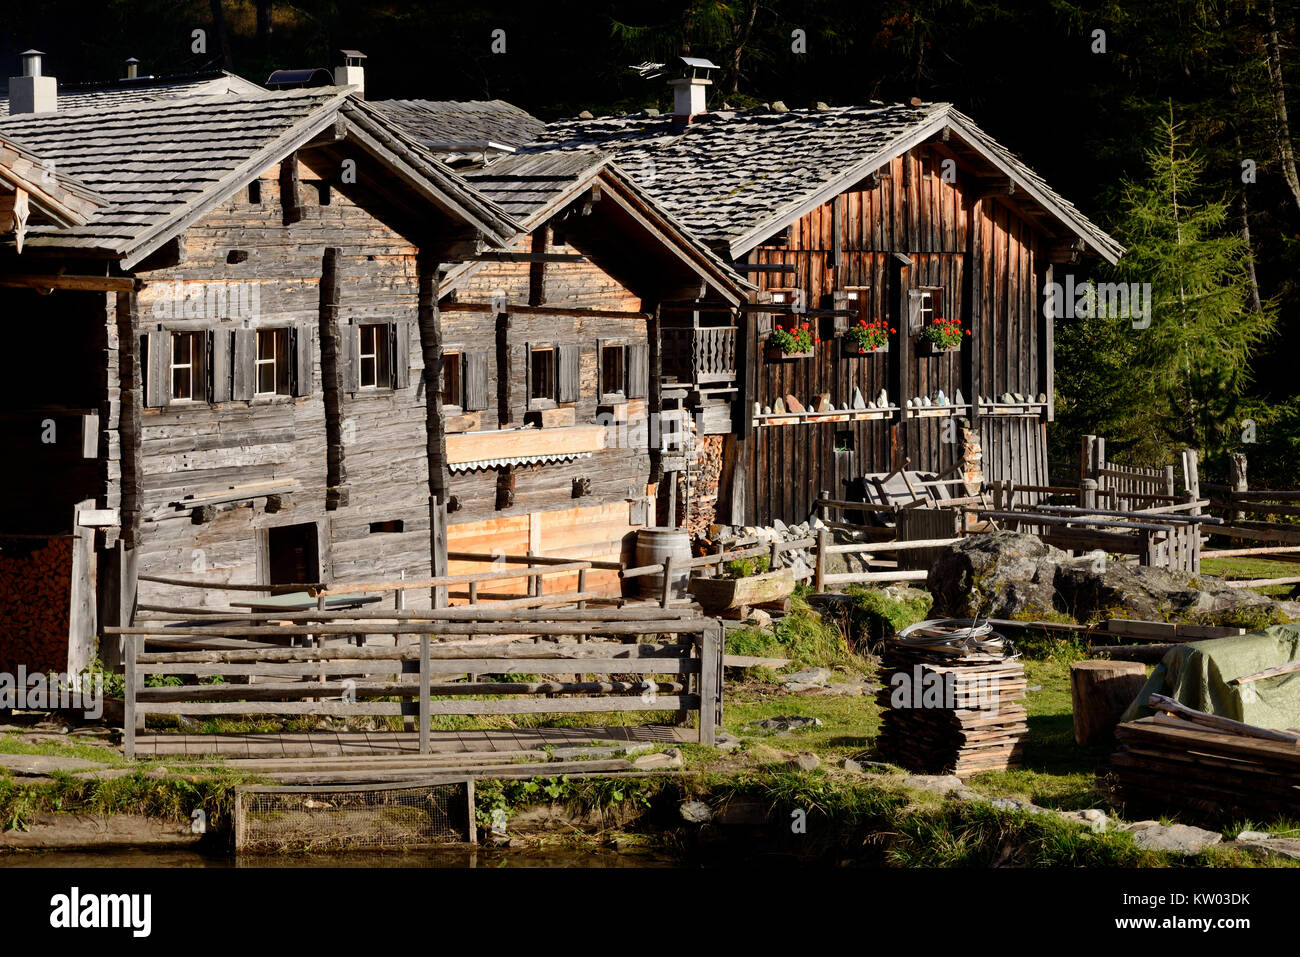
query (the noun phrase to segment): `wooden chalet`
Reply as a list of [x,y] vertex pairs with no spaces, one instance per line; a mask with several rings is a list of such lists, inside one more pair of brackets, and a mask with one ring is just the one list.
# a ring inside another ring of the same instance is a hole
[[[84,668],[97,624],[121,624],[134,607],[224,605],[231,596],[170,583],[303,583],[429,576],[442,508],[439,454],[425,407],[426,367],[437,383],[437,283],[440,266],[475,250],[501,248],[520,233],[519,223],[349,95],[353,88],[325,87],[256,95],[104,99],[93,106],[0,118],[0,139],[17,142],[102,198],[104,205],[47,223],[32,217],[20,256],[10,235],[0,243],[0,313],[10,319],[9,380],[24,386],[4,390],[2,416],[8,448],[22,467],[5,470],[0,528],[0,668]],[[0,168],[0,190],[12,182]]]
[[[716,388],[735,385],[734,346],[709,352],[711,380],[675,342],[667,317],[679,315],[681,302],[725,318],[734,343],[735,317],[754,292],[723,261],[678,225],[624,172],[597,153],[513,152],[520,140],[538,130],[495,104],[453,104],[386,101],[366,104],[406,128],[419,143],[453,161],[466,181],[523,226],[504,254],[490,252],[449,268],[440,285],[444,385],[438,397],[448,462],[448,547],[454,572],[457,554],[543,554],[617,561],[632,559],[636,528],[668,521],[673,482],[659,495],[662,477],[683,470],[694,405],[687,401],[702,379]],[[704,428],[734,435],[733,404],[725,392],[710,402]],[[587,588],[618,594],[619,580],[609,571],[588,576]]]
[[[984,479],[1047,485],[1046,425],[1053,417],[1053,327],[1043,310],[1045,287],[1067,267],[1091,257],[1114,263],[1123,249],[950,103],[705,113],[697,63],[676,84],[679,106],[672,117],[649,111],[629,116],[568,120],[552,124],[536,146],[553,151],[601,150],[628,170],[645,171],[645,190],[672,216],[760,286],[768,303],[747,313],[742,388],[746,411],[735,445],[745,483],[724,520],[758,523],[807,520],[818,494],[857,500],[862,476],[903,466],[935,473],[977,460],[977,437]],[[822,340],[810,358],[768,360],[763,349],[774,326],[809,321]],[[851,353],[843,333],[857,318],[882,319],[895,330],[886,348],[864,356]],[[936,318],[958,319],[971,334],[951,353],[929,350],[921,334]]]

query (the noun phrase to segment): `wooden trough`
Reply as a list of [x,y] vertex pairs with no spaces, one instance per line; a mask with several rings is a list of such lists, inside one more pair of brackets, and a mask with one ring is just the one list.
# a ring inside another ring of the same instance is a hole
[[795,581],[792,569],[785,568],[736,579],[726,578],[693,578],[688,585],[689,592],[709,615],[732,617],[732,611],[739,617],[744,617],[750,607],[771,602],[778,602],[788,597],[794,591]]

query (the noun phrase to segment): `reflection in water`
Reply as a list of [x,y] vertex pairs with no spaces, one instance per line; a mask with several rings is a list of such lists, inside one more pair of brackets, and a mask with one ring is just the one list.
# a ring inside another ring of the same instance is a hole
[[461,868],[474,867],[497,868],[635,868],[680,866],[680,862],[665,854],[646,851],[552,847],[516,849],[483,848],[458,845],[442,848],[417,849],[405,852],[329,853],[262,855],[209,855],[193,850],[171,849],[112,849],[101,852],[48,850],[0,853],[0,868],[128,868],[135,867],[224,868],[228,867],[325,868],[357,867],[372,868]]

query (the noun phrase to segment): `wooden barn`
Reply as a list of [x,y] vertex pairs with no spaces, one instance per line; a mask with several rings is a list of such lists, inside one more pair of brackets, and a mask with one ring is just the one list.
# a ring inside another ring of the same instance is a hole
[[[709,63],[683,60],[675,72],[676,113],[565,120],[549,126],[539,144],[552,151],[598,149],[643,179],[646,191],[683,225],[760,286],[770,304],[747,314],[743,398],[749,412],[734,445],[747,481],[724,518],[751,523],[806,520],[818,495],[854,499],[860,477],[901,467],[938,473],[962,461],[971,475],[981,449],[983,478],[1047,485],[1046,425],[1053,417],[1053,327],[1043,308],[1046,285],[1091,258],[1114,263],[1123,249],[951,104],[871,105],[803,110],[704,111]],[[809,357],[769,357],[772,330],[806,323],[819,340]],[[881,320],[890,331],[887,346],[861,356],[844,334],[858,319]],[[951,352],[932,348],[924,331],[938,319],[957,320],[969,335]]]
[[[264,584],[429,576],[440,511],[439,461],[430,470],[430,437],[441,429],[426,419],[426,366],[437,384],[437,284],[441,265],[483,249],[501,249],[521,227],[432,156],[413,146],[352,96],[352,88],[328,87],[255,95],[105,99],[90,107],[15,113],[0,120],[0,137],[16,141],[105,200],[78,221],[29,222],[21,256],[9,235],[0,249],[0,312],[12,319],[8,374],[28,387],[5,391],[3,419],[21,468],[6,469],[0,519],[0,560],[34,568],[48,544],[72,535],[94,542],[89,565],[70,593],[41,576],[0,572],[0,605],[14,614],[0,624],[6,663],[56,668],[85,665],[96,621],[118,623],[136,606],[224,605],[231,596],[169,584],[168,580]],[[62,603],[84,619],[72,645],[35,619]]]
[[[448,460],[448,548],[454,573],[458,554],[558,555],[611,561],[632,560],[636,528],[670,520],[675,484],[658,496],[661,479],[685,468],[684,430],[690,431],[703,404],[684,401],[700,389],[720,384],[671,350],[671,323],[683,304],[732,318],[754,293],[723,261],[673,222],[633,179],[598,153],[527,151],[514,155],[514,148],[541,128],[525,114],[497,102],[380,101],[365,104],[405,128],[420,144],[453,162],[466,181],[523,226],[505,254],[488,253],[450,268],[439,288],[444,379],[439,404]],[[734,435],[732,396],[723,394],[707,404],[713,411],[703,427]],[[587,588],[618,594],[619,579],[609,571],[590,575]],[[737,376],[733,353],[713,357],[730,384]],[[546,587],[573,588],[558,577]]]

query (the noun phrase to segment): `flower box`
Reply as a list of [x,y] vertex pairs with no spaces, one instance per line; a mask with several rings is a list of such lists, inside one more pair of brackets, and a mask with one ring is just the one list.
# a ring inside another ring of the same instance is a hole
[[960,319],[947,319],[937,316],[922,330],[920,338],[922,348],[928,350],[929,354],[936,355],[959,350],[963,336],[970,336],[969,330],[963,330]]
[[889,343],[887,342],[877,346],[874,349],[861,347],[856,341],[850,338],[842,339],[843,345],[843,354],[847,356],[866,356],[884,354],[889,353]]
[[810,350],[798,352],[785,352],[776,347],[768,346],[765,350],[766,360],[775,362],[809,358],[814,355],[814,350]]
[[960,351],[961,347],[960,341],[949,346],[944,346],[927,339],[922,339],[921,342],[923,347],[928,354],[937,355]]

